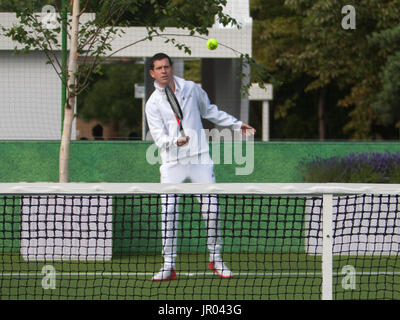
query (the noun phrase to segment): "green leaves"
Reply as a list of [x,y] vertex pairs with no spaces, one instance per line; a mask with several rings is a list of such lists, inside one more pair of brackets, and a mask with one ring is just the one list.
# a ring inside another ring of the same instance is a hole
[[104,65],[95,69],[96,74],[92,82],[91,89],[83,92],[78,102],[78,112],[80,118],[89,120],[95,118],[105,123],[112,121],[118,122],[120,134],[127,137],[131,131],[140,131],[142,106],[141,99],[134,99],[134,84],[143,82],[144,66],[130,63],[118,64]]
[[[354,5],[356,14],[356,29],[343,29],[342,24],[342,8],[350,3],[344,0],[294,0],[278,1],[252,0],[252,15],[254,19],[254,39],[255,57],[263,62],[269,72],[273,72],[277,79],[289,83],[300,80],[305,82],[299,97],[304,97],[306,93],[317,95],[322,88],[339,88],[333,94],[339,96],[335,102],[337,108],[346,107],[350,115],[344,128],[348,138],[367,139],[375,137],[376,124],[386,122],[379,118],[389,118],[398,105],[393,103],[399,99],[394,85],[390,86],[389,82],[398,81],[395,75],[398,70],[395,63],[397,53],[400,49],[399,32],[400,1],[373,0]],[[292,99],[289,94],[286,99]],[[395,120],[400,121],[400,117]]]
[[400,126],[400,50],[388,58],[386,63],[384,66],[380,76],[382,85],[381,89],[376,96],[372,106],[373,110],[379,115],[379,123],[386,125],[395,125],[398,129]]
[[[92,12],[96,14],[95,19],[85,22],[80,22],[78,34],[78,45],[77,52],[80,66],[76,75],[76,81],[67,88],[69,96],[77,96],[86,90],[90,83],[102,73],[101,64],[124,48],[119,49],[113,52],[112,41],[122,36],[124,32],[121,27],[138,26],[146,27],[147,35],[125,47],[132,46],[145,41],[160,38],[169,44],[189,55],[192,53],[190,46],[185,43],[178,32],[174,34],[165,32],[169,26],[186,30],[191,37],[203,37],[207,36],[211,27],[217,22],[225,26],[240,27],[238,22],[232,17],[224,13],[224,6],[228,4],[226,0],[81,0],[81,13]],[[60,77],[66,73],[58,59],[58,53],[60,49],[59,41],[61,32],[62,19],[57,15],[56,21],[58,25],[54,28],[47,28],[43,21],[43,14],[37,14],[48,1],[43,0],[15,2],[14,9],[20,22],[17,26],[2,29],[6,35],[18,43],[20,48],[15,48],[16,53],[25,53],[36,50],[44,52],[48,58],[48,63],[52,65]],[[253,81],[262,84],[269,76],[261,65],[257,64],[255,60],[247,54],[245,55],[230,48],[237,53],[240,61],[243,65],[248,65],[252,70],[251,79],[246,87],[242,88],[245,95]],[[67,19],[67,30],[70,30],[71,19]],[[68,1],[68,13],[71,14],[71,7]],[[241,77],[248,77],[245,73]],[[3,1],[0,0],[0,9]],[[54,6],[54,2],[49,2]],[[61,8],[57,8],[58,13]]]

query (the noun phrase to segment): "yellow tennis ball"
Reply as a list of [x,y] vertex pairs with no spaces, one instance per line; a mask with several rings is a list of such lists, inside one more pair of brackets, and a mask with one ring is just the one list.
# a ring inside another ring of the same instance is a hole
[[207,41],[207,45],[208,49],[213,50],[215,50],[218,46],[218,41],[215,39],[212,38]]

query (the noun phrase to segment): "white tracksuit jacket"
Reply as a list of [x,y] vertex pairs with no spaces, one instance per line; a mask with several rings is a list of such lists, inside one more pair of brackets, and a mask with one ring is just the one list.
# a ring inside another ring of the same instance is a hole
[[175,94],[181,107],[183,114],[183,118],[182,125],[186,135],[190,137],[189,143],[183,146],[178,147],[176,142],[180,135],[178,123],[172,110],[168,102],[164,89],[159,87],[155,81],[155,90],[152,94],[147,102],[145,111],[150,132],[156,144],[160,149],[162,163],[176,162],[189,157],[195,157],[202,154],[209,153],[209,147],[204,130],[202,125],[201,118],[207,119],[217,125],[230,128],[234,130],[240,130],[242,123],[234,117],[223,111],[219,110],[217,106],[210,103],[207,93],[196,83],[174,76],[175,85],[176,89]]

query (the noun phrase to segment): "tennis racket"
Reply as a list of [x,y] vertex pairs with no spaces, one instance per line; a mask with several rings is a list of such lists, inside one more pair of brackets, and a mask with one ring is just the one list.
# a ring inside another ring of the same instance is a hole
[[167,98],[168,101],[174,113],[179,126],[179,131],[180,129],[181,136],[186,136],[184,130],[182,126],[183,114],[181,108],[177,99],[170,86],[166,84],[165,90]]

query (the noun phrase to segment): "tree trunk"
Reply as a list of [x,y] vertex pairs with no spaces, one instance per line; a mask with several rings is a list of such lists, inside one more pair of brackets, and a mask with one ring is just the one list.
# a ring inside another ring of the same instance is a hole
[[67,99],[65,110],[62,136],[61,141],[59,160],[59,182],[69,182],[69,158],[72,127],[75,114],[75,91],[77,66],[77,61],[78,55],[77,50],[78,42],[79,20],[79,13],[80,11],[79,0],[72,0],[73,2],[70,47],[68,66]]
[[319,128],[319,140],[323,141],[324,140],[326,139],[326,130],[325,115],[326,95],[326,89],[322,88],[320,92],[318,107]]

